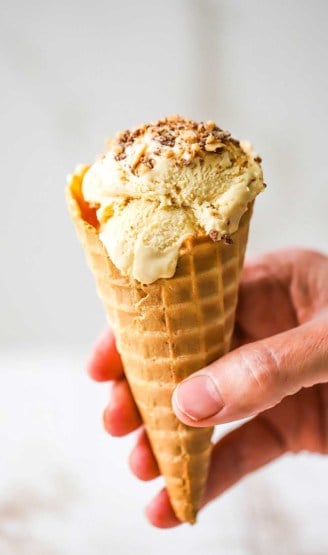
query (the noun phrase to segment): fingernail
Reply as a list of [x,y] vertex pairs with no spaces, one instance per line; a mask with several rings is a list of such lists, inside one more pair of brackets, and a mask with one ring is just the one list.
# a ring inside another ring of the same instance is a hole
[[214,381],[207,375],[202,374],[188,379],[178,385],[175,391],[175,399],[179,410],[191,419],[197,421],[213,416],[223,408],[224,404],[219,392]]

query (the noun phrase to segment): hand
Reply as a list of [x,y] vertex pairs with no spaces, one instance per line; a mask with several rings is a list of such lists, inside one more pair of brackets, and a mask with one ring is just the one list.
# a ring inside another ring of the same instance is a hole
[[[267,254],[245,265],[240,291],[233,345],[234,350],[178,385],[174,393],[172,402],[175,413],[185,424],[199,427],[224,423],[250,416],[254,418],[228,434],[214,446],[204,505],[216,497],[243,477],[287,452],[309,451],[328,454],[328,257],[309,251],[291,250]],[[125,435],[141,426],[141,419],[124,376],[121,362],[111,333],[107,331],[94,350],[89,365],[89,373],[95,380],[113,380],[112,398],[104,414],[104,423],[108,432],[117,436]],[[133,473],[142,480],[150,480],[160,474],[145,433],[142,429],[129,461]],[[164,489],[155,497],[146,510],[149,520],[157,527],[171,527],[180,524],[174,514]]]

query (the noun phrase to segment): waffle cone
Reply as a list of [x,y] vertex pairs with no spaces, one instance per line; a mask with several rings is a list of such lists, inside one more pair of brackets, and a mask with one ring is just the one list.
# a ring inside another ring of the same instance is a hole
[[79,237],[86,253],[89,265],[96,278],[98,291],[115,334],[129,384],[145,425],[150,442],[165,482],[170,500],[177,517],[182,521],[193,523],[201,503],[207,478],[212,446],[211,442],[212,428],[194,428],[186,426],[176,418],[171,407],[171,397],[177,383],[221,356],[229,350],[233,330],[240,274],[245,251],[252,208],[243,216],[238,231],[232,236],[233,244],[227,244],[223,241],[214,242],[206,236],[188,238],[182,244],[175,274],[171,279],[160,279],[149,285],[143,285],[132,278],[123,276],[110,260],[104,247],[98,236],[94,216],[83,200],[81,193],[81,184],[86,168],[81,168],[71,179],[66,191],[69,209]]

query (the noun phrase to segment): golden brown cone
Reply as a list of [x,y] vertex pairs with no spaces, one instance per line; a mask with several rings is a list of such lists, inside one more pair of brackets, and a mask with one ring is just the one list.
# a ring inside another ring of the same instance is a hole
[[86,253],[89,265],[96,278],[98,292],[104,304],[109,321],[115,333],[118,349],[122,358],[126,375],[135,400],[143,419],[152,448],[165,481],[170,500],[176,515],[182,521],[193,523],[202,500],[207,478],[211,452],[211,442],[212,428],[192,428],[181,423],[175,416],[171,406],[171,397],[177,383],[221,356],[229,350],[233,330],[240,274],[245,251],[252,208],[243,216],[238,231],[232,235],[232,245],[221,241],[215,242],[207,236],[187,238],[182,244],[175,274],[171,279],[160,279],[149,285],[144,285],[132,278],[123,276],[110,260],[104,247],[98,236],[94,211],[83,201],[81,190],[82,180],[87,167],[82,167],[72,176],[66,191],[69,209],[79,237]]

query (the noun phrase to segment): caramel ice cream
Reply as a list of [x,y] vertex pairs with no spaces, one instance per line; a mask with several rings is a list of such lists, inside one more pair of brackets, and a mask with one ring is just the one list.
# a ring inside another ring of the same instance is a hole
[[198,124],[193,121],[174,116],[121,133],[108,142],[106,151],[90,168],[83,180],[83,195],[85,200],[98,208],[97,214],[100,225],[100,237],[111,259],[123,275],[128,275],[148,285],[159,278],[168,278],[174,275],[180,246],[187,236],[207,234],[218,240],[230,237],[237,229],[241,218],[250,203],[263,188],[263,178],[259,158],[253,155],[250,148],[232,138],[228,132],[223,131],[212,122]]

